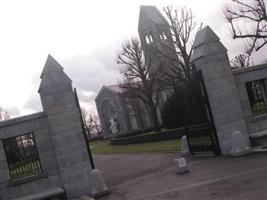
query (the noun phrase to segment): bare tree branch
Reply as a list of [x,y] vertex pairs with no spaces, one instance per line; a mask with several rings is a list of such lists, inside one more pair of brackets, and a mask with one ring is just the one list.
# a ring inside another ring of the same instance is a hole
[[242,68],[250,66],[250,55],[245,54],[241,54],[237,56],[236,56],[230,61],[232,69]]
[[[247,39],[248,43],[248,49],[247,53],[250,54],[254,51],[257,51],[267,44],[267,21],[266,4],[265,0],[252,0],[248,1],[240,0],[232,0],[232,7],[229,6],[224,9],[224,15],[227,20],[230,24],[232,33],[234,39]],[[247,31],[240,29],[239,24],[240,20],[246,20],[247,24],[249,24],[251,30]]]
[[[159,101],[159,95],[161,91],[163,91],[167,84],[163,80],[161,76],[162,74],[158,71],[151,73],[151,69],[153,65],[156,60],[152,52],[148,52],[145,59],[138,39],[129,39],[123,46],[117,56],[117,63],[121,65],[122,67],[120,71],[123,77],[123,84],[120,84],[126,98],[133,99],[137,98],[147,105],[150,110],[151,116],[153,120],[155,130],[159,129],[159,122],[157,112]],[[150,50],[153,51],[153,49]]]
[[87,132],[89,137],[92,138],[96,137],[101,135],[101,129],[100,122],[98,116],[90,113],[84,109],[82,109],[82,114],[85,126],[85,128]]
[[5,120],[10,119],[9,113],[7,111],[0,107],[0,121],[4,121]]

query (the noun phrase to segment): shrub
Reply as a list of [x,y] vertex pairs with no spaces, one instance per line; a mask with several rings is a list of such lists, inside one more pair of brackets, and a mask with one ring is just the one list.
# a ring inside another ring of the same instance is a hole
[[163,127],[166,128],[172,128],[190,126],[188,125],[202,123],[206,121],[206,113],[203,100],[198,94],[194,93],[194,92],[190,94],[184,94],[182,89],[180,92],[181,93],[180,97],[175,94],[174,94],[168,98],[168,99],[165,103],[162,110],[162,115]]
[[103,135],[99,135],[99,136],[91,138],[88,138],[89,143],[90,142],[98,140],[102,140],[103,139]]
[[114,138],[120,138],[132,136],[143,134],[149,132],[153,130],[153,128],[151,127],[143,129],[138,129],[131,131],[130,131],[126,133],[121,134],[113,137]]
[[160,132],[151,133],[147,134],[141,134],[133,136],[127,136],[119,138],[113,138],[110,140],[110,144],[113,145],[122,145],[133,144],[142,143],[159,141],[166,140],[174,139],[179,138],[183,135],[185,134],[185,130],[183,128],[179,128],[179,129],[168,130]]

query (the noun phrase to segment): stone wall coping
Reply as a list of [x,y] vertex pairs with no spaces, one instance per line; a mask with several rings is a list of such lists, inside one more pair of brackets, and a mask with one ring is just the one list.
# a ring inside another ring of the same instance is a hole
[[26,183],[29,182],[35,181],[42,178],[46,178],[48,177],[48,173],[47,172],[43,172],[38,174],[37,174],[21,178],[22,179],[14,180],[10,180],[8,184],[9,186],[13,186]]
[[263,64],[257,65],[247,67],[239,68],[232,70],[233,74],[233,75],[237,75],[243,73],[245,73],[253,71],[260,70],[266,68],[267,70],[267,63]]
[[12,200],[39,200],[46,199],[52,197],[54,197],[59,195],[63,195],[65,192],[63,188],[55,188],[53,189],[52,189],[40,192],[39,193],[26,196],[14,199]]
[[36,113],[28,115],[15,118],[9,119],[10,120],[1,121],[0,124],[0,128],[11,125],[18,124],[16,123],[21,123],[27,121],[33,120],[35,119],[42,118],[46,117],[46,113],[44,112],[40,112]]
[[249,134],[250,138],[258,138],[264,136],[266,136],[267,134],[267,130],[266,129],[258,132],[255,132],[251,134]]

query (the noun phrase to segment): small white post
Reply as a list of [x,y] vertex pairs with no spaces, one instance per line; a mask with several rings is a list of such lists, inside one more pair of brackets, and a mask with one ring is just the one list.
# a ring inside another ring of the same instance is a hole
[[183,137],[182,135],[181,142],[181,153],[180,151],[181,154],[179,155],[183,156],[187,156],[191,154],[190,151],[187,139],[187,137],[185,134]]

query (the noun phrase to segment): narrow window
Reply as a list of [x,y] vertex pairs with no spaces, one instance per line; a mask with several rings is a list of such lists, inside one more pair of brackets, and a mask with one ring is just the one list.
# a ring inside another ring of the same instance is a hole
[[151,33],[147,34],[145,36],[146,43],[149,44],[153,42],[153,37]]
[[246,83],[246,86],[250,104],[252,113],[255,116],[267,113],[267,103],[266,94],[266,90],[264,82],[264,79],[260,79],[262,80],[257,80],[249,82]]
[[164,31],[162,31],[159,36],[160,36],[161,41],[162,40],[166,40],[167,38],[167,37]]
[[149,35],[150,41],[151,42],[153,42],[153,38],[152,34]]
[[150,39],[148,35],[145,35],[145,39],[147,44],[151,43],[150,42]]
[[161,32],[159,35],[160,36],[160,40],[163,40],[163,37]]
[[27,134],[5,139],[3,140],[3,144],[8,164],[11,180],[15,180],[23,178],[29,176],[41,173],[42,171],[41,165],[38,154],[36,144],[34,138],[34,134],[32,133],[27,133]]
[[164,33],[166,32],[162,32],[163,36],[163,39],[166,40],[167,38],[166,34]]

